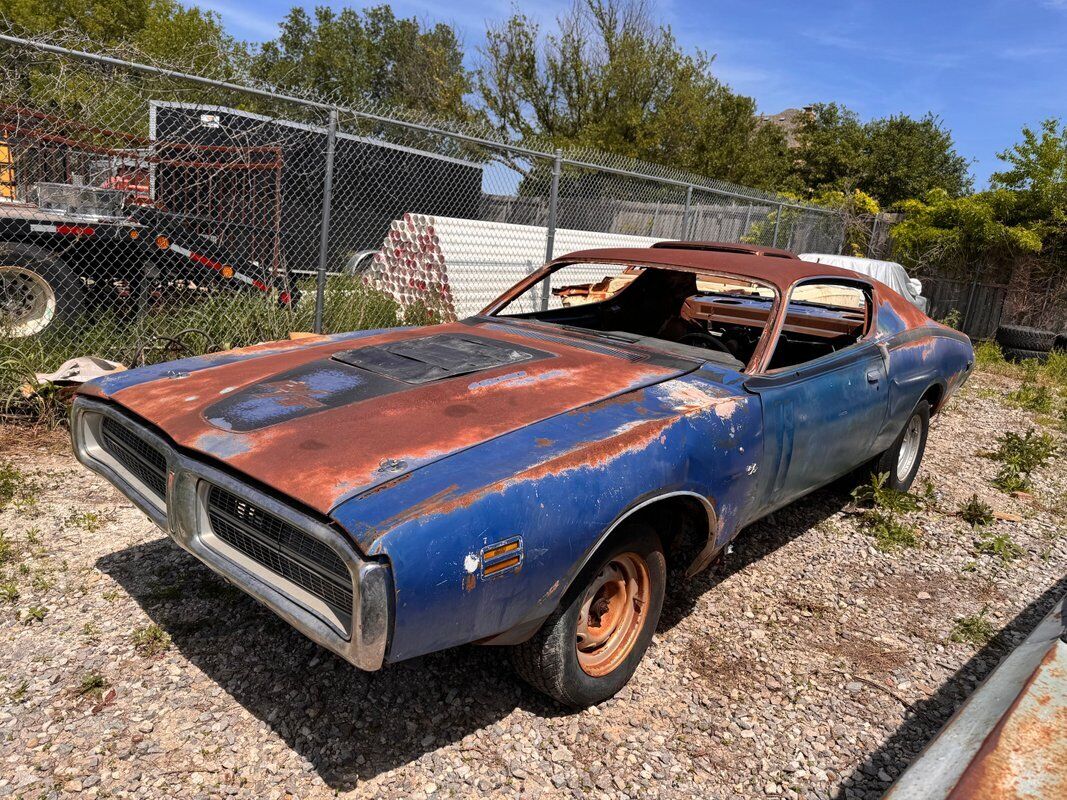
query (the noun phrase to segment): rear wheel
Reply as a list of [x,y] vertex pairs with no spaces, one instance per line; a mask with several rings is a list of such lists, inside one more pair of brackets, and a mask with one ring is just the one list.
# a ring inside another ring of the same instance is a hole
[[74,314],[81,308],[83,297],[81,279],[69,272],[58,258],[43,249],[19,243],[0,243],[0,334],[16,338],[36,335],[58,320]]
[[584,707],[602,702],[617,693],[631,678],[650,642],[660,617],[666,582],[666,562],[659,537],[650,526],[631,522],[618,531],[613,543],[594,557],[556,611],[532,639],[513,648],[513,662],[519,674],[534,687],[566,706]]
[[903,429],[892,446],[875,459],[871,470],[876,474],[888,474],[886,486],[897,491],[905,492],[910,488],[918,472],[925,449],[929,429],[930,407],[926,400],[921,400],[910,415]]

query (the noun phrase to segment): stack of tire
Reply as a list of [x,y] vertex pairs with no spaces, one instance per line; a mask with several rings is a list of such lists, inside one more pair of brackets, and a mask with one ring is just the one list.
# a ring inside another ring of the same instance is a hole
[[1052,350],[1067,351],[1067,330],[1057,332],[1022,326],[1006,325],[998,327],[995,339],[1007,359],[1016,362],[1028,359],[1034,359],[1044,362]]

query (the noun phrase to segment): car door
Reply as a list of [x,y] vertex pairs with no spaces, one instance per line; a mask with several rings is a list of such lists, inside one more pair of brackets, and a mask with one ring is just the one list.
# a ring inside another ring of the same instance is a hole
[[873,310],[869,290],[860,285],[865,297],[864,328],[855,343],[814,359],[752,376],[746,382],[746,388],[760,395],[763,409],[764,441],[762,496],[766,507],[777,508],[845,474],[870,458],[876,437],[884,425],[888,407],[888,384],[885,354],[873,338]]

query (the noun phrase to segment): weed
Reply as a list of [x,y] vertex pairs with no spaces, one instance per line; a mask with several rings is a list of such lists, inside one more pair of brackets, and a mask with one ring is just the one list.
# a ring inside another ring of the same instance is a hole
[[105,600],[110,603],[115,601],[120,595],[119,591],[114,589],[103,591],[101,596]]
[[994,626],[987,618],[988,607],[984,607],[979,613],[957,619],[949,638],[954,642],[961,643],[968,643],[978,646],[983,645],[991,639],[996,631]]
[[1017,367],[1006,360],[1000,347],[995,342],[985,341],[974,344],[974,350],[976,369],[997,374],[1018,375],[1019,371]]
[[8,538],[3,530],[0,530],[0,566],[14,562],[18,554],[18,551],[14,543]]
[[28,625],[37,622],[43,622],[48,614],[48,610],[46,607],[36,606],[31,606],[26,609],[26,614],[23,619],[23,623]]
[[54,581],[49,573],[41,571],[36,573],[32,581],[32,586],[36,592],[43,594],[49,591],[54,585]]
[[16,602],[20,595],[18,588],[15,582],[11,581],[0,583],[0,602],[7,603],[12,603]]
[[910,493],[898,491],[886,486],[889,477],[889,473],[880,473],[871,476],[869,482],[861,485],[853,490],[852,496],[857,505],[885,510],[894,513],[904,513],[918,510],[921,506],[920,499]]
[[962,321],[962,315],[959,309],[952,309],[948,314],[938,321],[947,326],[958,330]]
[[0,510],[5,507],[15,498],[23,484],[24,476],[22,472],[8,462],[0,463]]
[[16,689],[12,691],[11,696],[12,701],[16,703],[20,703],[27,697],[29,684],[27,680],[23,680]]
[[876,547],[884,552],[891,552],[918,546],[919,542],[918,534],[915,528],[899,521],[893,514],[875,509],[869,509],[863,513],[862,521],[865,528],[874,538]]
[[136,629],[132,634],[132,638],[135,649],[144,656],[153,657],[161,654],[171,647],[171,638],[169,634],[156,624],[152,624],[145,627]]
[[977,553],[993,556],[1006,563],[1014,560],[1024,555],[1024,550],[1005,532],[996,533],[984,532],[979,537],[974,547]]
[[26,540],[29,545],[34,546],[40,543],[40,529],[35,527],[28,530],[26,534]]
[[85,639],[90,642],[97,642],[100,636],[100,627],[91,621],[90,622],[86,622],[82,629],[82,634]]
[[985,455],[1001,463],[1000,469],[993,480],[993,485],[1005,492],[1028,490],[1031,485],[1030,480],[1032,472],[1046,465],[1056,453],[1056,443],[1051,435],[1044,433],[1036,434],[1032,427],[1024,435],[1008,432],[999,437],[997,449]]
[[959,512],[959,516],[973,527],[984,526],[991,525],[994,521],[994,517],[992,507],[980,499],[976,493],[960,506]]
[[928,508],[934,508],[937,504],[937,492],[936,487],[932,479],[928,476],[924,475],[920,480],[921,493],[919,495],[924,505]]
[[1048,414],[1054,410],[1054,395],[1047,385],[1036,383],[1024,383],[1016,390],[1008,394],[1006,398],[1009,405],[1025,410],[1037,413]]
[[74,692],[80,696],[100,696],[108,684],[104,677],[98,673],[87,673],[82,678]]
[[71,512],[66,521],[69,524],[82,529],[89,533],[94,532],[99,529],[102,523],[102,518],[97,512]]

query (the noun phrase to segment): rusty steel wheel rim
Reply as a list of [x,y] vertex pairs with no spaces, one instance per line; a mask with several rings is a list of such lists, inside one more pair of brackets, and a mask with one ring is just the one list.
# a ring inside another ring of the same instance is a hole
[[650,595],[650,580],[648,567],[643,557],[635,553],[628,552],[616,556],[604,566],[591,582],[582,599],[576,635],[576,646],[579,665],[590,676],[601,677],[615,670],[630,654],[646,621]]

